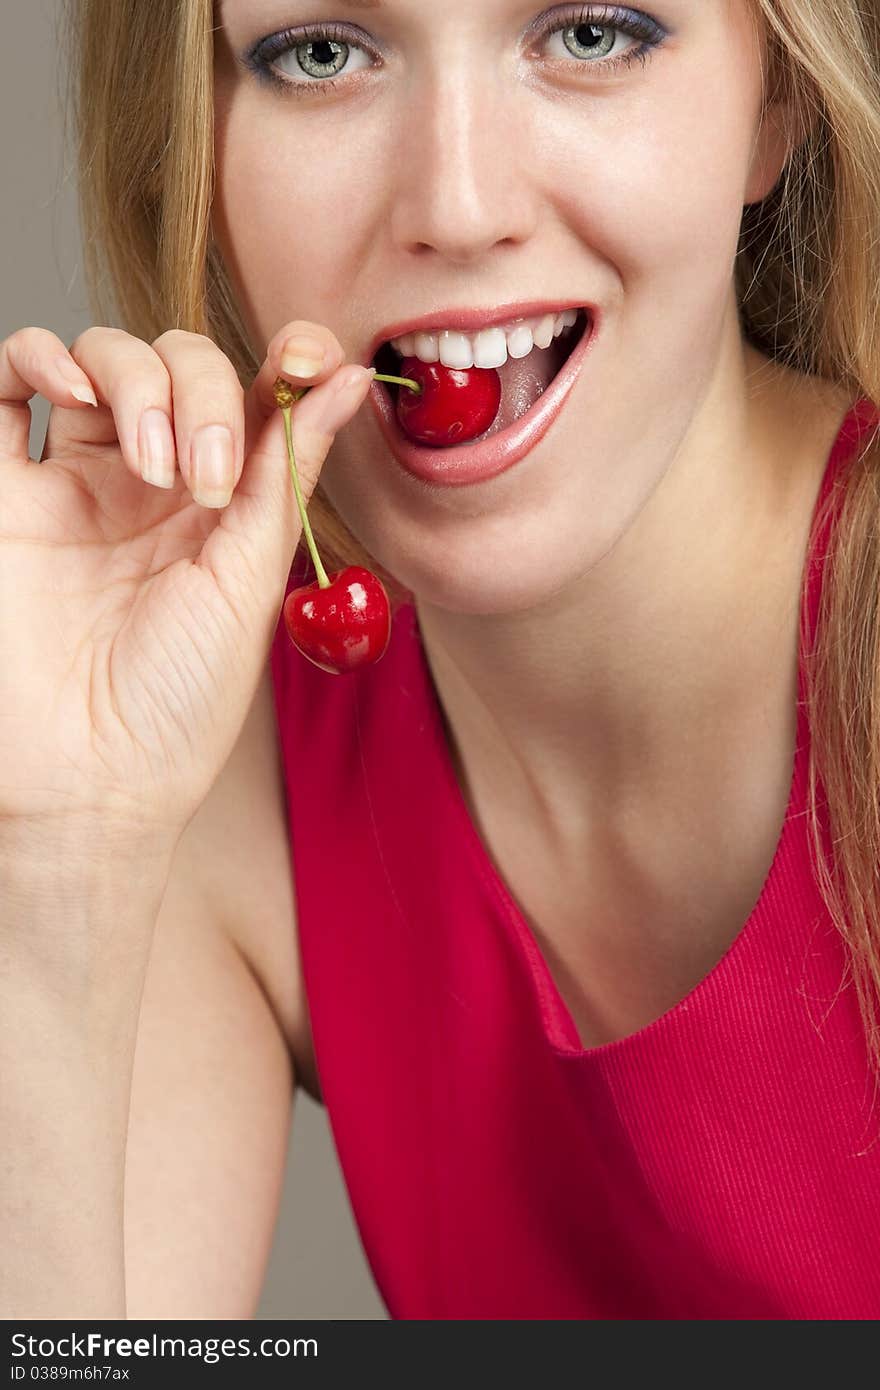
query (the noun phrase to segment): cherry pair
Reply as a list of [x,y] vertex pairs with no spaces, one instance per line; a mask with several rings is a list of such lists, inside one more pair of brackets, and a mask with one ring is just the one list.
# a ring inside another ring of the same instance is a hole
[[[312,583],[289,592],[282,607],[285,626],[293,645],[315,665],[331,674],[343,674],[380,660],[387,649],[391,631],[390,601],[380,578],[361,566],[351,566],[328,577],[322,564],[310,526],[296,470],[290,418],[292,405],[312,388],[295,389],[280,376],[274,383],[274,397],[283,414],[291,474],[305,538],[317,577]],[[457,370],[411,357],[402,360],[400,377],[377,373],[374,379],[399,386],[396,414],[402,429],[413,440],[432,448],[462,443],[485,432],[497,416],[502,391],[497,370]]]

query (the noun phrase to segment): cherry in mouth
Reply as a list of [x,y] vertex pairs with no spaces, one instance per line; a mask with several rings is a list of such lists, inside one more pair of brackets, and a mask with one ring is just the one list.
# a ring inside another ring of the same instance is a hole
[[586,332],[590,319],[585,310],[579,310],[575,326],[556,337],[547,349],[535,349],[524,359],[510,359],[499,369],[452,369],[438,363],[425,364],[415,357],[402,358],[389,342],[381,347],[372,363],[381,374],[416,379],[424,389],[417,395],[407,388],[380,385],[380,389],[387,389],[394,419],[403,434],[413,442],[429,448],[448,448],[489,437],[514,423],[531,409],[558,374]]
[[423,390],[417,395],[405,388],[396,387],[396,418],[402,430],[412,441],[427,447],[444,448],[472,440],[485,433],[496,419],[501,402],[502,388],[499,372],[494,369],[452,369],[440,363],[424,363],[415,356],[401,359],[399,375],[418,381]]

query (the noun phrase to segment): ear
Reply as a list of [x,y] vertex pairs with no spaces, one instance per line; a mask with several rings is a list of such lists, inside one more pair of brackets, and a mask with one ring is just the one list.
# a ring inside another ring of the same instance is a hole
[[792,154],[805,140],[808,133],[803,130],[794,108],[790,103],[777,100],[765,108],[755,140],[743,199],[744,205],[760,202],[774,190],[782,176],[786,163]]

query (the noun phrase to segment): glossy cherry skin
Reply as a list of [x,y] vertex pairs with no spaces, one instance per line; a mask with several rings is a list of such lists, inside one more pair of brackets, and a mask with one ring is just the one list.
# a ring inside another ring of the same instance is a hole
[[360,566],[351,566],[330,576],[330,586],[322,589],[317,580],[308,585],[291,591],[284,600],[283,615],[287,632],[295,647],[312,663],[331,674],[344,674],[377,661],[384,655],[390,639],[391,627],[390,603],[386,589],[377,576]]
[[474,439],[488,430],[497,416],[501,400],[501,379],[496,369],[453,369],[438,362],[428,364],[415,357],[404,357],[399,368],[399,375],[417,380],[424,389],[418,395],[408,388],[399,387],[396,405],[397,418],[402,430],[411,441],[430,447],[448,447]]

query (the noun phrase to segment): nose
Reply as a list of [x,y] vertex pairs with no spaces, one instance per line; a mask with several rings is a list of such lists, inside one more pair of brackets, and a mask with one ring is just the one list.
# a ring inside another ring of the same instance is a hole
[[523,99],[512,76],[505,92],[505,74],[491,74],[484,59],[447,49],[437,66],[414,80],[415,99],[407,101],[405,135],[396,130],[391,229],[396,246],[422,256],[432,250],[450,262],[465,264],[480,261],[495,245],[524,243],[532,234],[537,220],[538,186],[530,171],[530,149]]

